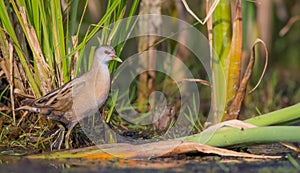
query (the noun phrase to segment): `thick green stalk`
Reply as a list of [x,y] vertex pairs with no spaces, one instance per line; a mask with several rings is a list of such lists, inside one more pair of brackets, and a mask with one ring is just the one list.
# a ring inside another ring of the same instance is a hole
[[212,46],[214,51],[212,53],[212,59],[213,83],[212,90],[213,94],[212,96],[213,106],[212,104],[214,114],[213,115],[213,123],[219,123],[222,119],[225,112],[226,104],[227,106],[226,99],[227,95],[226,91],[227,87],[227,81],[226,81],[228,74],[228,57],[231,45],[232,33],[231,10],[231,4],[229,0],[221,0],[217,6],[212,16]]
[[[237,0],[235,13],[235,17],[232,28],[233,30],[232,35],[231,46],[230,51],[228,55],[228,63],[227,80],[226,103],[229,107],[228,103],[230,103],[234,98],[237,94],[240,78],[241,61],[242,53],[242,23],[242,18],[241,5],[240,0]],[[234,119],[238,118],[238,114],[236,111],[235,113],[229,112],[229,116],[225,114],[223,118],[228,119]],[[242,101],[244,100],[240,100],[238,101]]]
[[228,68],[228,55],[230,50],[232,35],[232,31],[231,10],[231,5],[230,0],[221,0],[217,6],[212,16],[213,42],[212,41],[214,50],[218,53],[217,54],[219,59],[220,59],[222,67],[226,69]]
[[[214,131],[205,131],[202,133],[189,136],[182,138],[177,139],[180,140],[184,140],[207,144],[209,145],[222,147],[229,146],[244,144],[249,143],[259,143],[282,142],[300,142],[300,136],[295,134],[300,130],[300,127],[290,126],[270,126],[271,125],[275,125],[286,124],[293,121],[300,120],[300,103],[292,106],[272,112],[252,118],[244,121],[244,122],[252,124],[259,127],[255,128],[240,129],[231,127],[223,127]],[[270,127],[264,127],[269,125]]]
[[285,124],[289,122],[293,122],[295,120],[300,119],[300,103],[299,103],[292,106],[268,113],[252,118],[245,120],[244,122],[253,124],[254,125],[259,126],[263,126],[278,125]]
[[241,130],[236,128],[230,128],[228,127],[217,131],[210,137],[211,133],[205,133],[200,136],[199,134],[191,136],[185,138],[183,140],[196,142],[218,147],[240,146],[242,145],[257,144],[269,143],[282,142],[300,142],[300,136],[294,133],[300,131],[300,127],[296,126],[270,126],[268,127],[264,127],[250,128]]

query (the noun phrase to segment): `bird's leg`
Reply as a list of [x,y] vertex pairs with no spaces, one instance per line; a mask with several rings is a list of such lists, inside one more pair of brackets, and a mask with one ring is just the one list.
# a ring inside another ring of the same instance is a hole
[[52,149],[56,149],[60,150],[62,142],[63,142],[64,138],[65,131],[65,127],[61,124],[58,124],[59,128],[54,134],[57,134],[58,133],[57,137],[53,143],[51,145],[51,151]]
[[68,149],[70,148],[70,145],[69,140],[72,130],[75,126],[77,123],[78,122],[73,122],[68,125],[68,130],[65,136],[65,148]]
[[65,136],[65,148],[68,149],[70,148],[69,141],[70,136],[71,132],[71,130],[68,130]]

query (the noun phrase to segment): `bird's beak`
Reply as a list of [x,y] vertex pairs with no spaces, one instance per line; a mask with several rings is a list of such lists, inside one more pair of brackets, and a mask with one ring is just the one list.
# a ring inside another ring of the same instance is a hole
[[122,62],[123,62],[119,57],[115,55],[113,59],[113,60],[121,63]]

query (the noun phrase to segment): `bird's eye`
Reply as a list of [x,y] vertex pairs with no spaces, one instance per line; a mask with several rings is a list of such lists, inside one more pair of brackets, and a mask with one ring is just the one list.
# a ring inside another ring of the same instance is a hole
[[103,52],[108,55],[109,53],[110,55],[110,51],[106,50]]

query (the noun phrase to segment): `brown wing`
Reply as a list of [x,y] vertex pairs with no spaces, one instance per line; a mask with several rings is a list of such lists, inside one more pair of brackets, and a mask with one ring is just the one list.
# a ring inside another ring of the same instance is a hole
[[42,97],[37,99],[29,99],[22,101],[22,105],[25,105],[21,107],[18,110],[23,109],[39,113],[45,115],[50,115],[50,114],[55,112],[56,115],[59,112],[63,113],[71,109],[73,104],[73,97],[74,93],[71,93],[74,91],[73,88],[76,87],[76,91],[79,91],[82,87],[86,85],[85,82],[86,81],[78,80],[80,78],[77,78],[73,80],[60,87],[55,89]]
[[72,92],[71,94],[72,87],[72,83],[70,82],[68,83],[67,83],[61,87],[56,89],[51,92],[40,98],[35,100],[31,106],[41,108],[51,108],[55,110],[61,111],[65,111],[71,108],[72,104]]

